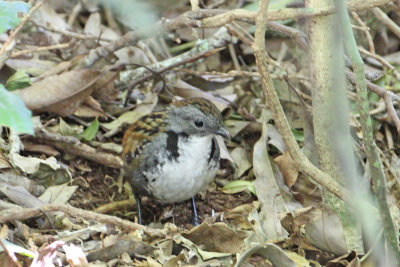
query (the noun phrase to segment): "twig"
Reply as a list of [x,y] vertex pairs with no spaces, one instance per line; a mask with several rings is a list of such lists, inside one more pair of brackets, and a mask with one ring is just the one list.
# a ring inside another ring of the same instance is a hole
[[134,231],[139,230],[144,232],[148,235],[152,237],[165,237],[169,231],[166,229],[155,229],[142,225],[125,220],[119,218],[115,216],[106,215],[94,212],[73,207],[69,205],[57,204],[47,204],[49,205],[44,205],[39,208],[25,208],[21,210],[14,211],[8,215],[3,215],[0,219],[0,223],[5,223],[16,220],[26,220],[43,214],[43,212],[51,212],[60,211],[65,213],[70,216],[81,218],[88,220],[94,220],[94,221],[108,224],[112,224],[118,226],[125,231]]
[[[16,36],[20,31],[25,24],[30,18],[33,12],[34,12],[46,2],[46,0],[42,1],[40,1],[35,4],[29,11],[29,13],[25,14],[23,18],[21,20],[18,26],[12,30],[8,38],[1,48],[0,49],[0,68],[1,70],[5,62],[11,53],[12,50],[11,45]],[[31,0],[30,3],[32,2]]]
[[53,25],[54,26],[46,26],[38,24],[35,22],[32,23],[41,28],[45,30],[50,32],[59,33],[65,36],[67,36],[73,38],[85,40],[91,39],[109,42],[113,40],[107,38],[86,34],[82,34],[70,31],[65,30],[63,29],[57,28]]
[[[184,27],[202,28],[219,27],[236,20],[249,23],[254,23],[256,12],[249,11],[242,9],[228,10],[200,9],[186,12],[173,19],[165,19],[156,23],[149,27],[127,33],[119,39],[104,46],[91,50],[84,60],[86,67],[92,66],[98,59],[107,57],[111,53],[123,47],[136,44],[141,39],[157,35],[163,33],[170,33]],[[318,9],[309,9],[303,8],[298,9],[288,8],[271,11],[269,14],[269,21],[301,18],[304,17],[320,15],[328,15],[334,13],[334,6]],[[354,0],[347,3],[349,10],[357,11],[372,7],[381,6],[392,0],[368,0],[362,1]]]
[[[241,28],[237,23],[234,22],[230,24],[225,25],[231,35],[236,37],[242,41],[245,44],[251,47],[251,46],[253,43],[254,39],[252,35],[251,35],[246,31]],[[248,36],[245,36],[246,35]]]
[[279,23],[273,22],[267,22],[267,27],[272,30],[279,32],[286,35],[291,38],[298,44],[301,49],[306,50],[308,49],[307,37],[303,32],[293,28],[284,25]]
[[351,13],[354,19],[362,26],[361,29],[365,34],[369,45],[369,51],[374,54],[375,54],[375,49],[374,45],[373,40],[369,31],[369,27],[364,23],[357,13],[353,11]]
[[350,20],[345,7],[344,0],[335,2],[339,11],[342,28],[344,45],[346,49],[347,53],[351,60],[355,76],[356,84],[358,109],[360,114],[361,120],[360,120],[363,136],[363,143],[371,174],[373,184],[372,189],[378,201],[379,210],[383,225],[384,231],[384,236],[392,254],[396,261],[396,266],[400,266],[400,256],[398,242],[398,236],[395,229],[390,212],[386,196],[386,186],[385,177],[380,159],[377,150],[373,135],[373,130],[371,117],[369,115],[367,88],[365,76],[364,63],[358,51],[357,45],[350,25]]
[[397,113],[393,105],[392,99],[393,99],[389,94],[385,94],[384,99],[389,115],[392,119],[397,128],[397,132],[400,133],[400,121],[397,115]]
[[256,23],[255,40],[253,46],[252,46],[261,77],[261,84],[269,105],[275,123],[295,163],[300,170],[311,177],[315,181],[320,184],[333,194],[342,199],[349,200],[351,199],[349,192],[338,184],[333,178],[313,165],[305,156],[301,151],[292,133],[284,112],[279,100],[278,96],[274,88],[269,72],[264,51],[265,49],[265,35],[267,16],[267,12],[268,0],[259,1],[259,10],[256,19]]
[[[385,103],[389,115],[395,124],[398,132],[400,135],[400,120],[394,108],[393,103],[393,99],[400,103],[400,97],[393,93],[393,92],[386,90],[383,88],[368,81],[366,81],[367,87],[369,90],[375,93],[383,99]],[[349,81],[353,84],[356,84],[355,77],[354,73],[348,70],[346,70],[346,76]]]
[[113,168],[121,168],[123,164],[121,158],[112,154],[98,151],[94,148],[88,145],[81,142],[76,138],[69,136],[68,137],[55,134],[44,131],[36,130],[34,136],[27,137],[30,139],[52,145],[68,153],[82,157],[104,165]]
[[391,30],[393,34],[395,34],[400,40],[400,27],[389,18],[380,8],[376,7],[372,9],[372,11],[378,20],[380,21]]
[[72,26],[74,23],[77,17],[82,9],[82,3],[80,0],[74,7],[72,10],[72,11],[68,18],[67,23],[68,25]]
[[251,77],[260,77],[260,74],[257,72],[241,71],[233,70],[226,72],[211,71],[207,72],[208,71],[202,72],[196,71],[188,69],[179,69],[178,71],[197,76],[201,77],[206,80],[212,82],[216,79],[223,79],[235,77],[242,77],[246,76]]
[[158,22],[153,25],[139,30],[126,33],[126,34],[119,39],[108,44],[104,46],[101,46],[95,49],[91,50],[84,60],[86,67],[93,65],[98,59],[106,57],[111,53],[123,47],[134,45],[140,40],[149,37],[157,35],[163,33],[167,32],[168,33],[180,28],[185,27],[190,27],[199,28],[201,25],[200,21],[195,20],[190,18],[191,13],[197,14],[198,10],[193,11],[189,11],[173,19],[164,19]]
[[[268,20],[271,21],[293,19],[303,18],[312,16],[327,15],[333,14],[335,11],[335,6],[329,6],[322,8],[317,9],[301,8],[285,8],[277,10],[272,10],[268,12]],[[209,27],[218,27],[224,25],[233,21],[237,20],[250,23],[254,22],[256,16],[256,12],[249,11],[242,9],[235,9],[224,12],[220,10],[213,11],[216,12],[221,12],[222,14],[212,16],[201,20],[202,27],[208,28]],[[385,5],[392,0],[374,0],[360,1],[354,0],[345,3],[349,11],[359,11],[370,8]]]
[[240,71],[241,69],[234,46],[232,44],[228,44],[228,49],[230,54],[231,60],[232,58],[233,65],[235,69],[235,70]]
[[363,48],[364,47],[359,46],[358,49],[360,52],[377,60],[385,67],[391,70],[393,74],[396,79],[400,80],[400,74],[394,66],[392,65],[382,57],[381,56],[370,52]]
[[11,54],[10,58],[12,58],[20,56],[26,54],[41,52],[49,50],[58,49],[62,49],[70,47],[70,43],[62,43],[64,44],[59,44],[48,46],[40,47],[36,47],[32,49],[28,49],[19,51]]
[[[214,36],[210,38],[197,43],[195,47],[189,51],[181,54],[178,56],[171,58],[165,60],[148,66],[149,68],[158,73],[164,72],[168,70],[187,63],[193,62],[201,58],[206,57],[212,55],[225,48],[225,46],[233,41],[231,36],[227,32],[226,28],[221,28]],[[121,73],[121,81],[135,81],[135,85],[146,80],[152,76],[153,74],[144,68],[143,67],[132,70],[126,71]]]

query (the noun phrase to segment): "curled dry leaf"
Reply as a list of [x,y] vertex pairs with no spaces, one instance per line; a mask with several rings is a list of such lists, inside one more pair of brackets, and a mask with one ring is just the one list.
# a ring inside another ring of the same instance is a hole
[[282,137],[278,131],[275,125],[269,124],[267,124],[267,128],[268,134],[269,139],[268,144],[275,146],[281,153],[284,153],[286,150],[286,146],[284,142]]
[[248,152],[243,148],[239,146],[238,145],[231,153],[231,155],[237,167],[236,173],[235,177],[240,178],[247,170],[251,168],[252,165],[248,158]]
[[109,123],[102,123],[101,125],[106,128],[110,130],[114,130],[120,127],[124,123],[128,124],[132,124],[136,121],[141,117],[151,112],[155,106],[158,101],[158,98],[156,94],[152,93],[148,93],[143,101],[144,102],[140,104],[132,111],[131,111],[124,113],[115,120]]
[[47,191],[45,191],[39,198],[41,200],[47,203],[52,204],[64,204],[72,197],[76,190],[77,190],[78,186],[70,186],[66,184],[61,184],[63,185],[51,186],[45,190]]
[[[71,28],[65,20],[62,15],[57,13],[51,6],[50,4],[43,4],[37,11],[32,14],[31,18],[36,24],[45,26],[50,25],[55,28],[63,30],[70,30]],[[55,43],[60,43],[61,38],[63,37],[62,34],[54,32],[48,31],[42,31]]]
[[[116,72],[108,71],[109,72],[105,72],[95,83],[95,87],[96,89],[92,94],[96,99],[104,101],[111,101],[115,100],[118,96],[119,91],[115,87],[113,82],[116,77],[118,76]],[[100,104],[98,104],[98,108],[101,108]]]
[[9,185],[22,187],[35,196],[38,196],[42,194],[45,190],[44,186],[40,185],[39,185],[34,181],[33,180],[23,176],[17,175],[16,176],[15,171],[11,170],[10,171],[4,172],[0,172],[0,184],[5,184]]
[[[329,261],[326,265],[328,267],[340,267],[344,266],[357,267],[361,266],[360,260],[357,256],[357,254],[355,251],[351,251],[351,252],[345,254],[335,259]],[[362,266],[368,266],[368,264],[366,264]],[[375,265],[371,263],[371,266]],[[364,261],[365,263],[369,261]]]
[[283,153],[284,154],[279,156],[274,159],[275,162],[278,166],[281,172],[286,185],[290,188],[296,183],[299,173],[299,171],[295,164],[294,160],[293,160],[288,151],[286,151]]
[[180,246],[186,247],[189,251],[188,256],[190,257],[190,261],[194,260],[198,262],[199,263],[205,264],[205,266],[209,266],[208,264],[209,260],[218,259],[218,262],[219,260],[221,266],[227,266],[230,261],[231,263],[231,253],[223,252],[207,251],[202,249],[203,247],[197,245],[190,240],[186,238],[181,235],[176,235],[172,238],[174,238],[175,243],[182,245]]
[[301,203],[304,203],[305,199],[311,199],[315,201],[319,201],[322,199],[321,192],[316,184],[299,172],[297,167],[289,152],[285,150],[284,154],[277,157],[274,160],[282,174],[283,179],[285,183],[289,188],[294,198]]
[[232,137],[234,137],[249,125],[250,122],[246,121],[236,120],[226,120],[225,123],[225,125],[231,136]]
[[106,117],[106,116],[99,103],[92,96],[88,96],[82,104],[74,113],[75,116],[82,117],[90,118],[97,117]]
[[244,240],[247,236],[246,232],[234,230],[230,228],[224,223],[217,223],[210,225],[206,223],[202,223],[201,225],[194,228],[187,233],[183,233],[182,236],[188,239],[198,246],[201,246],[203,250],[224,253],[237,253],[243,248],[244,244]]
[[265,123],[263,123],[262,131],[262,135],[254,146],[253,159],[253,167],[256,178],[255,185],[256,193],[261,205],[260,218],[261,216],[263,230],[268,239],[276,239],[289,236],[288,234],[281,224],[278,214],[281,212],[286,212],[287,210],[275,180],[274,174],[270,163],[267,148],[267,127]]
[[14,155],[10,155],[10,161],[12,161],[13,165],[17,167],[27,174],[32,174],[36,172],[39,168],[39,164],[42,163],[50,165],[53,169],[58,169],[60,166],[57,162],[56,158],[52,157],[49,158],[45,160],[37,158],[31,157],[24,157],[18,154],[12,154]]
[[235,226],[241,229],[247,230],[252,229],[250,222],[247,219],[251,211],[259,208],[259,202],[257,201],[253,201],[253,203],[249,204],[245,204],[238,206],[233,209],[226,212],[224,216],[224,219],[228,220],[230,224]]
[[21,97],[27,107],[33,111],[38,112],[44,111],[47,112],[52,112],[64,116],[72,115],[75,111],[85,100],[91,94],[95,87],[95,83],[99,77],[100,72],[93,70],[75,70],[63,73],[58,75],[50,76],[40,81],[35,83],[31,86],[24,89],[13,91]]
[[239,255],[235,267],[245,266],[245,260],[255,254],[260,255],[267,259],[275,266],[295,267],[297,266],[292,260],[281,248],[276,245],[272,244],[265,244],[264,246],[260,245],[255,245]]
[[101,247],[98,249],[91,251],[87,254],[87,259],[90,261],[98,260],[99,259],[105,261],[113,259],[117,257],[122,253],[126,252],[132,257],[138,254],[141,255],[145,255],[154,256],[154,247],[146,243],[137,241],[130,238],[120,238],[115,244],[107,247]]
[[307,224],[305,228],[305,234],[307,238],[312,244],[320,249],[333,253],[336,255],[342,255],[348,252],[342,225],[340,220],[337,215],[327,210],[322,210],[321,216],[313,221]]
[[284,228],[292,233],[299,235],[301,235],[301,232],[302,226],[308,223],[315,218],[320,216],[320,210],[316,211],[316,207],[309,206],[308,207],[295,210],[295,211],[284,214],[281,219],[282,224]]
[[220,151],[220,155],[221,159],[225,159],[233,163],[234,161],[231,156],[231,155],[226,146],[224,139],[220,136],[216,136],[217,141]]

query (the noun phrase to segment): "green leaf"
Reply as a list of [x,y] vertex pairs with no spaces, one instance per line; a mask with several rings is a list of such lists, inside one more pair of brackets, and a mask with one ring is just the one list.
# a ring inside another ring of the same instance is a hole
[[23,70],[19,70],[16,72],[7,80],[6,85],[7,89],[11,91],[13,90],[20,89],[27,87],[31,85],[31,81],[29,75]]
[[0,0],[0,34],[6,31],[7,30],[14,28],[15,26],[19,24],[20,20],[18,16],[18,12],[27,13],[30,6],[26,3],[21,1],[9,2]]
[[[12,243],[2,238],[1,241],[7,250],[12,253],[17,253],[28,257],[33,258],[38,255],[33,252],[22,247]],[[1,245],[0,248],[0,252],[4,252],[4,249]]]
[[95,120],[91,122],[91,123],[86,129],[80,136],[82,138],[87,141],[89,141],[93,140],[97,133],[99,128],[99,123],[97,119],[97,117]]
[[296,141],[300,142],[304,142],[304,135],[303,131],[300,131],[296,129],[291,129],[292,132],[296,140]]
[[253,193],[255,196],[256,194],[254,186],[254,181],[239,180],[235,180],[225,185],[222,190],[225,193],[230,194],[234,194],[236,193],[245,191]]
[[0,125],[6,126],[11,128],[18,133],[34,134],[33,124],[31,119],[32,115],[31,110],[27,109],[24,103],[20,97],[6,90],[2,84],[0,84]]

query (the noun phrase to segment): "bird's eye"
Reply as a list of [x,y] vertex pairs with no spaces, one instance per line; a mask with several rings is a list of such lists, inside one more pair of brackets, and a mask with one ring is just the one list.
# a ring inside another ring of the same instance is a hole
[[200,119],[196,119],[194,122],[196,127],[200,128],[204,126],[204,122]]

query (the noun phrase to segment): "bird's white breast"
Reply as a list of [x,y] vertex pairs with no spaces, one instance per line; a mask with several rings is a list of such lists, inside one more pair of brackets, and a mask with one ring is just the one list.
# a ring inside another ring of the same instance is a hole
[[158,166],[151,172],[145,173],[149,181],[149,190],[158,201],[166,203],[178,202],[186,200],[192,197],[206,187],[215,176],[219,166],[218,162],[209,162],[212,140],[213,136],[209,135],[204,137],[192,136],[185,138],[180,138],[178,142],[178,149],[179,157]]

